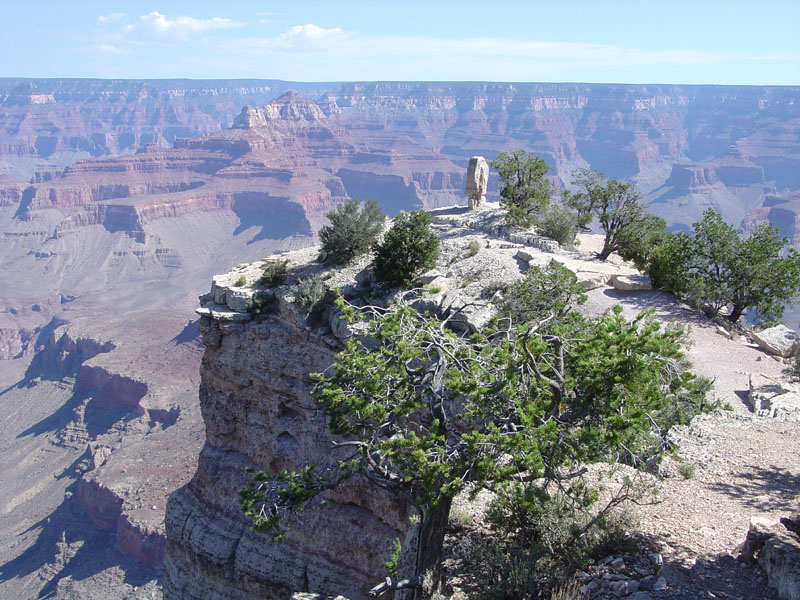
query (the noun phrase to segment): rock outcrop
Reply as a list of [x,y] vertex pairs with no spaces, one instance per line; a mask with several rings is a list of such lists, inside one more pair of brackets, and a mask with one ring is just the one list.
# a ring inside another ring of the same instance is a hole
[[785,525],[796,523],[796,519],[783,518],[780,523],[755,517],[751,519],[747,537],[739,549],[741,559],[750,562],[756,562],[766,574],[770,587],[776,588],[780,600],[800,600],[800,535]]
[[[324,417],[308,409],[313,382],[308,373],[322,371],[331,364],[333,353],[341,346],[328,327],[310,327],[283,288],[275,294],[275,311],[261,322],[252,321],[247,313],[214,302],[233,299],[234,281],[243,274],[252,282],[258,278],[261,262],[233,272],[227,283],[216,277],[213,292],[203,299],[200,325],[206,350],[203,360],[200,399],[207,436],[193,480],[170,497],[166,520],[168,542],[164,576],[164,597],[176,599],[208,599],[266,597],[288,597],[293,590],[311,589],[324,593],[340,592],[351,598],[364,598],[370,582],[380,581],[382,564],[388,557],[391,539],[402,535],[405,521],[404,509],[380,490],[367,487],[364,481],[355,481],[336,491],[330,508],[308,511],[281,545],[267,535],[251,532],[237,502],[237,491],[250,481],[245,466],[275,472],[283,469],[298,470],[307,460],[323,467],[332,460],[332,449]],[[290,265],[296,268],[294,277],[308,276],[313,268],[301,265],[315,254],[303,251],[290,255]]]

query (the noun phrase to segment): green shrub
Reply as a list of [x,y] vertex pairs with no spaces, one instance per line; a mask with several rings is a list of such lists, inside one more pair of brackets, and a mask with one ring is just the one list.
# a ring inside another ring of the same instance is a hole
[[498,302],[498,316],[509,317],[516,324],[526,323],[546,318],[551,314],[561,317],[571,310],[575,304],[581,304],[586,301],[587,297],[583,288],[577,281],[575,274],[563,266],[554,263],[542,269],[530,268],[522,278],[510,284]]
[[261,321],[275,308],[275,295],[270,291],[262,290],[255,293],[252,297],[248,305],[248,311],[257,322]]
[[402,212],[395,219],[383,242],[375,246],[376,257],[374,262],[375,276],[379,282],[392,286],[407,286],[419,274],[434,267],[440,250],[439,240],[430,229],[431,218],[429,213],[422,211],[413,211],[407,214]]
[[259,282],[269,288],[276,287],[282,283],[288,271],[288,259],[281,259],[268,262],[264,270]]
[[377,201],[369,197],[363,204],[357,199],[351,199],[339,205],[326,215],[330,223],[322,228],[319,233],[322,249],[318,258],[327,264],[338,265],[344,265],[349,263],[357,257],[367,252],[374,243],[382,230],[385,217]]
[[685,462],[678,465],[678,470],[679,474],[685,479],[690,479],[694,477],[695,473],[695,465],[690,463]]
[[480,243],[476,240],[471,240],[468,247],[466,254],[467,258],[477,255],[481,248]]
[[505,488],[490,507],[486,517],[492,533],[474,548],[468,560],[473,566],[470,584],[478,592],[476,597],[487,600],[543,598],[565,584],[576,569],[584,569],[597,560],[610,554],[629,553],[635,550],[635,542],[626,532],[637,525],[629,512],[617,508],[593,519],[583,506],[560,494],[550,495],[537,487],[520,485]]
[[295,301],[302,309],[306,316],[311,315],[315,308],[322,299],[325,293],[325,287],[321,278],[318,274],[301,280],[290,288],[290,292],[293,296]]
[[558,242],[562,247],[571,248],[574,244],[575,239],[579,224],[578,214],[574,211],[562,205],[552,205],[547,208],[539,219],[537,228],[541,235]]
[[236,281],[234,285],[236,287],[242,287],[246,285],[246,277],[242,274]]

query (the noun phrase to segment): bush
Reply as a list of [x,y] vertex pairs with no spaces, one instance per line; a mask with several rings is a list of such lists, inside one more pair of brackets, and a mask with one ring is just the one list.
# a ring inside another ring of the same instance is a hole
[[547,598],[547,592],[556,590],[565,583],[576,569],[584,569],[594,561],[609,554],[626,553],[634,550],[634,544],[626,530],[636,525],[628,512],[613,510],[595,520],[562,495],[530,494],[531,487],[518,485],[506,489],[490,507],[487,518],[492,534],[474,547],[468,560],[475,568],[471,570],[471,586],[478,590],[477,597],[486,600]]
[[430,230],[431,217],[426,211],[413,211],[409,214],[401,213],[395,219],[383,242],[375,246],[376,255],[374,263],[376,280],[391,286],[407,286],[419,274],[434,267],[440,248],[439,240]]
[[246,282],[246,277],[242,274],[236,281],[234,284],[235,287],[241,287],[245,286]]
[[579,225],[579,221],[577,213],[562,205],[551,205],[539,219],[538,226],[539,233],[546,237],[557,241],[562,247],[571,248],[574,244],[576,235]]
[[295,303],[301,307],[306,316],[311,315],[316,310],[316,306],[322,299],[325,293],[325,287],[321,278],[318,274],[301,280],[290,288],[290,293],[293,295]]
[[351,199],[339,205],[326,215],[331,224],[322,227],[319,234],[322,247],[319,258],[323,263],[334,265],[344,265],[349,263],[357,257],[367,252],[374,243],[382,230],[385,217],[377,201],[369,197],[363,204],[357,199]]
[[468,258],[477,255],[481,248],[480,243],[476,240],[471,240],[468,246],[468,249],[466,253],[466,258]]
[[576,275],[562,265],[552,264],[543,269],[529,268],[524,277],[512,283],[507,288],[498,303],[498,316],[511,318],[514,324],[526,323],[546,318],[552,313],[559,318],[566,315],[576,304],[581,304],[586,301],[587,297],[583,288],[577,281]]
[[268,262],[264,270],[259,282],[269,288],[273,288],[276,287],[282,283],[288,271],[288,259],[278,259],[280,260]]

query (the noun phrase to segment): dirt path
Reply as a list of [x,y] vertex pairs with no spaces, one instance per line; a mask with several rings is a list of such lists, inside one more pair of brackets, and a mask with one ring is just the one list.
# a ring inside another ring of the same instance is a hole
[[644,309],[653,308],[658,318],[666,322],[679,320],[690,324],[692,345],[687,354],[694,364],[695,373],[714,378],[714,395],[731,409],[699,417],[690,425],[674,430],[686,467],[682,467],[687,479],[677,473],[659,483],[659,504],[637,508],[641,521],[641,531],[648,543],[663,554],[664,564],[659,574],[666,578],[667,590],[649,593],[653,599],[725,598],[746,600],[777,598],[760,569],[747,566],[734,559],[736,546],[744,540],[751,515],[776,519],[800,511],[800,423],[756,417],[751,414],[746,403],[751,372],[779,376],[785,364],[741,339],[733,340],[722,334],[717,326],[670,295],[657,291],[628,293],[601,287],[590,292],[583,311],[589,314],[600,314],[615,304],[620,303],[629,318]]

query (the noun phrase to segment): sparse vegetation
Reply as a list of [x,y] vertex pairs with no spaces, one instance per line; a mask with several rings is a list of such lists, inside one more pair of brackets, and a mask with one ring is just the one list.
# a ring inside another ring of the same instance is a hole
[[690,479],[694,477],[695,473],[695,465],[691,463],[683,462],[678,465],[678,471],[683,479]]
[[258,323],[261,321],[273,310],[275,303],[275,299],[274,294],[270,291],[262,290],[256,292],[252,297],[248,306],[248,311]]
[[[413,310],[401,297],[391,308],[355,307],[340,299],[336,302],[346,319],[360,321],[370,345],[355,340],[336,356],[335,364],[319,378],[313,393],[339,443],[354,449],[333,468],[318,471],[309,464],[299,472],[259,473],[241,493],[242,508],[255,529],[281,537],[301,509],[314,498],[360,472],[406,501],[416,519],[408,525],[427,541],[414,547],[410,559],[397,561],[398,576],[423,586],[416,595],[426,598],[436,590],[425,582],[439,582],[441,548],[453,496],[470,483],[498,491],[507,530],[545,528],[534,538],[507,536],[508,541],[496,541],[501,552],[510,549],[500,566],[530,579],[533,565],[548,566],[540,560],[554,547],[575,553],[600,519],[587,516],[597,494],[569,472],[578,465],[601,460],[639,466],[665,448],[664,432],[676,421],[679,405],[689,402],[698,391],[680,349],[685,333],[679,328],[663,329],[647,312],[628,322],[619,308],[600,318],[590,320],[568,310],[575,294],[557,288],[568,283],[557,268],[534,279],[533,309],[522,311],[530,321],[513,317],[498,320],[488,331],[462,338],[440,322]],[[554,311],[538,302],[550,284],[561,308]],[[568,507],[576,507],[572,522],[564,517]],[[529,579],[519,584],[530,589]]]
[[265,267],[259,282],[268,288],[273,288],[282,284],[288,272],[288,259],[280,259],[273,261],[269,261]]
[[246,285],[246,277],[242,274],[236,281],[234,285],[236,287],[242,287]]
[[557,321],[564,319],[576,306],[584,303],[587,298],[585,291],[577,281],[575,274],[564,266],[556,264],[551,264],[542,269],[530,268],[524,277],[508,285],[498,302],[498,316],[511,319],[514,324],[522,324],[542,320],[548,317]]
[[299,281],[290,288],[290,292],[294,298],[295,303],[301,307],[306,316],[312,315],[315,311],[318,304],[322,299],[325,293],[325,287],[320,275],[312,275],[311,277],[305,278]]
[[579,226],[579,219],[577,213],[566,206],[553,204],[548,207],[538,221],[537,229],[544,236],[558,242],[560,246],[567,248],[574,247],[575,239]]
[[467,258],[477,255],[481,248],[480,243],[476,240],[470,240],[466,254]]
[[630,183],[613,180],[603,183],[602,174],[592,171],[582,171],[574,182],[584,189],[575,193],[564,193],[565,203],[577,211],[579,224],[588,224],[594,216],[605,234],[604,244],[598,256],[605,261],[612,252],[618,252],[625,258],[644,264],[650,251],[664,239],[665,222],[658,217],[646,213],[640,202],[641,198]]
[[382,231],[385,217],[378,202],[373,198],[368,198],[363,204],[357,199],[351,199],[339,205],[326,215],[330,223],[322,228],[319,233],[322,248],[318,258],[327,264],[336,265],[346,265],[359,256],[369,251]]
[[429,213],[422,211],[413,211],[409,213],[402,213],[397,216],[382,243],[375,246],[376,254],[374,264],[375,277],[378,281],[391,286],[407,286],[419,274],[434,267],[440,250],[440,245],[437,237],[430,229],[431,218]]

